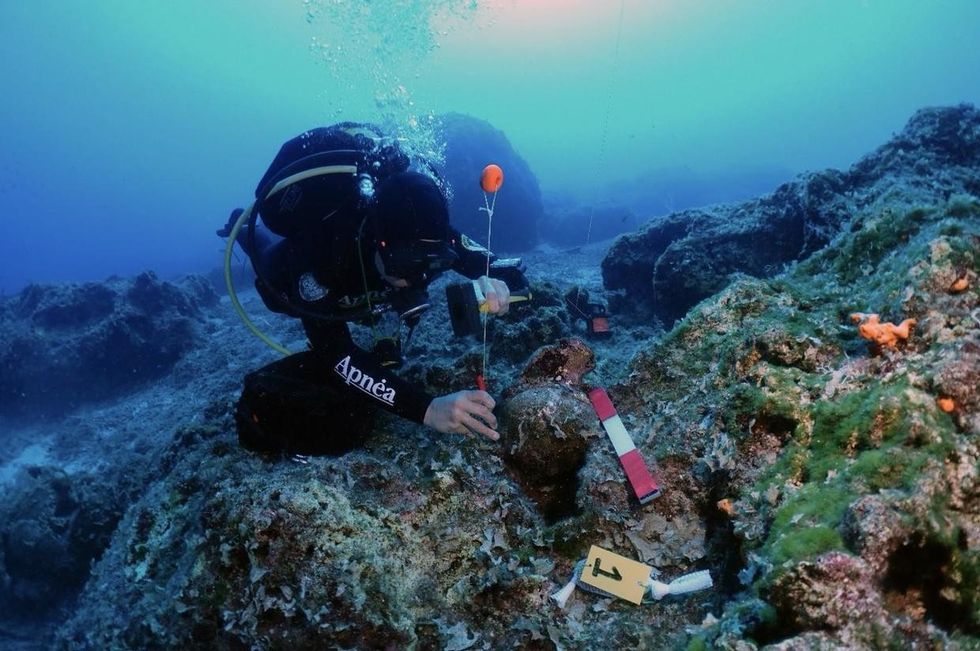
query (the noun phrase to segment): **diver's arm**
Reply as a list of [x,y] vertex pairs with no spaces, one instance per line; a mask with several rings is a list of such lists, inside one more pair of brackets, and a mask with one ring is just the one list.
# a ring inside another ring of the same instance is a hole
[[342,395],[349,395],[352,399],[365,401],[419,424],[423,424],[428,407],[433,400],[432,396],[407,382],[382,366],[376,356],[358,347],[352,340],[348,326],[342,321],[326,322],[303,319],[303,324],[315,351],[323,361],[328,384]]
[[490,263],[494,262],[498,257],[471,239],[458,231],[452,230],[452,236],[454,251],[459,258],[453,266],[453,270],[468,278],[475,279],[486,274],[487,266],[487,256],[490,255]]
[[382,367],[374,355],[356,346],[351,338],[348,326],[343,322],[315,322],[304,319],[304,325],[316,352],[325,362],[327,383],[339,392],[356,400],[368,401],[397,415],[444,433],[481,434],[493,440],[499,440],[499,435],[495,430],[497,422],[492,410],[495,405],[493,398],[485,391],[462,391],[433,399],[429,394],[419,389]]

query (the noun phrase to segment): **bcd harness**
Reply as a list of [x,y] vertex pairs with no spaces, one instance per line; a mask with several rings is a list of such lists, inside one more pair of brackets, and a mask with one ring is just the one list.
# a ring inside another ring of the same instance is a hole
[[[280,207],[296,197],[289,197],[289,189],[309,179],[334,177],[341,181],[338,188],[341,194],[337,201],[339,205],[352,201],[370,201],[377,181],[370,172],[372,164],[366,152],[354,150],[333,150],[314,154],[300,159],[287,166],[257,193],[257,199],[248,206],[235,222],[228,237],[224,258],[224,275],[231,302],[237,314],[249,330],[270,347],[284,355],[288,355],[292,352],[272,339],[258,328],[246,313],[239,300],[232,281],[231,266],[233,247],[242,228],[248,226],[249,249],[255,252],[255,228],[260,207],[280,192]],[[354,313],[332,316],[318,313],[298,305],[276,290],[267,279],[253,256],[249,256],[257,278],[289,313],[322,321],[346,321],[377,317],[388,308],[385,304],[372,304],[369,297],[365,304],[365,308]],[[357,243],[360,255],[360,238],[363,233],[363,221]],[[369,291],[365,277],[365,294],[369,296]],[[364,271],[362,259],[362,276]]]

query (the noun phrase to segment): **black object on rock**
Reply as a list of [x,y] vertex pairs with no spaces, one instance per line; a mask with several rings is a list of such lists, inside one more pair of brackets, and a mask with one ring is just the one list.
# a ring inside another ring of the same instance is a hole
[[606,338],[612,335],[609,320],[609,315],[605,305],[589,300],[589,295],[586,290],[574,287],[564,295],[566,309],[571,317],[573,322],[581,320],[585,322],[587,335],[591,338]]
[[336,393],[324,381],[325,370],[313,351],[304,351],[279,360],[246,375],[242,394],[236,406],[235,415],[240,445],[250,450],[273,454],[341,455],[358,446],[371,430],[374,423],[373,411]]

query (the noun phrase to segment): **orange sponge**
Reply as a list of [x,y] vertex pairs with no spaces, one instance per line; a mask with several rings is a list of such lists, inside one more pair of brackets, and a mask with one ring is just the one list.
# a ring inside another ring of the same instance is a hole
[[906,319],[898,325],[880,322],[879,314],[852,313],[850,317],[853,323],[858,324],[858,332],[861,337],[883,348],[896,349],[899,342],[907,340],[910,334],[910,328],[916,324],[916,319]]

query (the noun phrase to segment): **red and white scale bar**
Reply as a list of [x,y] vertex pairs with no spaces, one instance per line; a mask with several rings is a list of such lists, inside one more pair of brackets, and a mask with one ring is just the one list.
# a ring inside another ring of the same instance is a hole
[[644,504],[659,496],[661,491],[659,482],[651,473],[629,434],[605,390],[601,388],[594,388],[589,393],[589,398],[614,448],[629,481],[640,503]]

